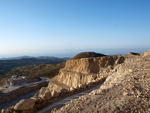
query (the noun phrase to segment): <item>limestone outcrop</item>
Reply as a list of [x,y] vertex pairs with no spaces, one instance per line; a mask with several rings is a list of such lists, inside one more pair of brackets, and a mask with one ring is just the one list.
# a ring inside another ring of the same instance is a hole
[[77,87],[77,85],[83,84],[87,84],[94,80],[106,78],[108,76],[107,73],[111,71],[115,66],[124,62],[125,56],[104,56],[106,57],[89,58],[84,58],[76,60],[68,60],[66,63],[64,68],[60,70],[58,75],[56,79],[57,81],[66,85],[69,87]]
[[[78,89],[84,89],[92,87],[95,83],[101,82],[104,81],[110,71],[116,66],[124,62],[125,56],[104,56],[106,57],[85,58],[74,60],[68,60],[66,63],[64,68],[60,70],[58,75],[51,80],[50,81],[48,87],[42,87],[40,91],[36,93],[34,97],[38,98],[39,97],[43,98],[45,101],[45,98],[51,98],[50,93],[55,91],[57,95],[64,93],[64,94],[70,92],[71,90],[71,92]],[[47,97],[48,94],[48,92],[50,97]]]
[[93,112],[100,113],[107,113],[105,112],[114,113],[140,113],[149,113],[150,111],[150,56],[149,51],[146,52],[142,54],[144,55],[127,55],[124,60],[124,62],[115,66],[112,70],[108,72],[108,75],[105,81],[102,86],[98,89],[91,92],[91,93],[73,100],[67,103],[66,104],[65,106],[58,110],[53,110],[54,113],[70,112],[77,113],[81,112],[84,113],[89,113]]

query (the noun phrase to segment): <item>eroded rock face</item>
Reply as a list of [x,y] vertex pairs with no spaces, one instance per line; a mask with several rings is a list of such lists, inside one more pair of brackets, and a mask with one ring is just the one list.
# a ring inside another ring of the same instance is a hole
[[57,81],[58,81],[70,87],[75,87],[80,84],[87,84],[93,80],[96,80],[98,78],[105,78],[107,77],[107,73],[111,71],[115,66],[124,62],[125,56],[109,56],[105,57],[89,58],[84,58],[76,60],[71,60],[67,61],[64,68],[60,70],[60,71],[57,77]]
[[24,99],[22,100],[15,105],[14,109],[19,111],[28,110],[32,109],[33,108],[35,104],[35,100],[33,99]]
[[[64,68],[59,71],[59,74],[50,81],[48,87],[44,87],[37,93],[36,93],[34,97],[40,97],[44,99],[44,100],[48,100],[48,97],[47,98],[48,93],[46,92],[57,92],[51,95],[53,95],[52,97],[57,97],[57,95],[62,94],[66,94],[73,90],[84,89],[92,87],[95,84],[102,81],[103,80],[107,77],[109,72],[116,66],[124,62],[125,56],[107,56],[105,57],[88,58],[84,58],[76,60],[71,60],[67,61]],[[50,100],[51,98],[51,97],[49,98]]]
[[105,81],[102,86],[98,89],[97,90],[93,90],[91,93],[73,100],[69,102],[63,107],[58,110],[52,112],[58,113],[69,112],[78,113],[80,112],[85,113],[89,113],[93,112],[100,113],[129,113],[135,112],[139,113],[149,113],[150,111],[150,54],[149,56],[147,51],[146,54],[142,56],[138,55],[129,55],[125,57],[124,63],[119,64],[115,66],[112,70],[108,72],[108,75]]

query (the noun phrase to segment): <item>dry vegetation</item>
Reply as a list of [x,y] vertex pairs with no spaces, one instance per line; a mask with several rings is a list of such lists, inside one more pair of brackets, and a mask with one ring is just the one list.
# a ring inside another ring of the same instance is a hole
[[10,75],[14,75],[23,76],[38,77],[46,77],[50,78],[56,76],[58,74],[59,70],[65,66],[65,62],[61,62],[63,63],[55,64],[43,64],[35,66],[35,65],[22,66],[14,68],[7,74]]

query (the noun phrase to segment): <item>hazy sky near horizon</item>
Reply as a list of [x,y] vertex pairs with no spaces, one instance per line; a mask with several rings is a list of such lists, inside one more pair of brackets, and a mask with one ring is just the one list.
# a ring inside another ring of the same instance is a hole
[[19,55],[43,55],[74,52],[74,51],[78,52],[86,50],[87,51],[94,51],[99,49],[108,48],[112,49],[117,48],[150,48],[150,0],[0,0],[0,57],[6,57],[6,55],[12,56]]

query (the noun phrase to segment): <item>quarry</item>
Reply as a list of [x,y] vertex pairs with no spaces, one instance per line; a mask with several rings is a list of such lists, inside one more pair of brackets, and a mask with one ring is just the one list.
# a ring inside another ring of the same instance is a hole
[[[146,113],[150,112],[150,50],[149,50],[141,54],[135,54],[131,52],[127,55],[105,56],[99,57],[95,57],[76,59],[72,59],[67,61],[64,68],[60,69],[59,74],[52,79],[44,80],[39,80],[42,78],[35,78],[31,80],[30,78],[14,78],[13,80],[9,79],[7,82],[8,89],[7,87],[0,95],[0,105],[7,103],[17,98],[16,96],[41,88],[31,97],[26,99],[23,99],[11,106],[6,109],[2,109],[0,113],[50,113],[48,112],[57,113],[107,113],[105,112],[114,113],[120,113],[137,112]],[[10,91],[7,90],[11,87],[18,87],[17,89]],[[64,99],[69,100],[68,102]],[[36,82],[41,81],[43,82]]]

